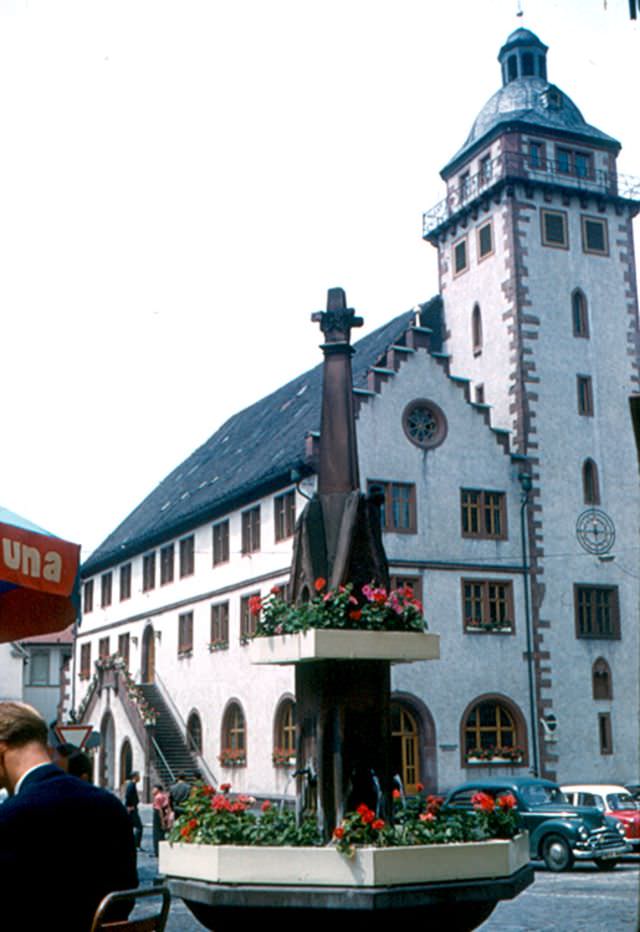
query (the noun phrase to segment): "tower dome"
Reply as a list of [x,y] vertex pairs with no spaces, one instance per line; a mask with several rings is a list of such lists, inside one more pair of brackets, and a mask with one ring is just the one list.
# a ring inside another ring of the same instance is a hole
[[571,137],[588,144],[598,144],[620,150],[619,142],[586,122],[580,111],[566,93],[547,81],[547,46],[530,30],[519,28],[510,35],[498,54],[502,75],[502,86],[486,103],[474,121],[465,143],[441,172],[445,178],[477,149],[502,132],[517,129],[529,131],[534,127],[538,130]]

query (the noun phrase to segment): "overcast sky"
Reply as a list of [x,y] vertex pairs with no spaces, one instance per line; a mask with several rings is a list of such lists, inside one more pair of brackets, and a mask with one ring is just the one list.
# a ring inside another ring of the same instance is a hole
[[208,0],[0,0],[0,304],[4,441],[0,462],[0,503],[82,546],[85,558],[162,478],[234,413],[319,361],[319,332],[308,316],[324,305],[327,287],[340,285],[365,322],[361,335],[437,292],[435,249],[421,241],[421,213],[443,198],[439,171],[463,142],[478,111],[501,84],[496,54],[512,30],[525,25],[549,45],[548,77],[570,95],[588,121],[622,141],[621,172],[640,175],[640,132],[637,110],[639,26],[629,20],[627,0],[521,0],[524,16],[517,19],[518,0]]

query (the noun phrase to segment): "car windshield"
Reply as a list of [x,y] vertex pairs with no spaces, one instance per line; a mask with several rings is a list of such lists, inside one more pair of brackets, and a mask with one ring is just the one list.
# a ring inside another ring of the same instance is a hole
[[535,807],[551,804],[569,804],[566,795],[559,788],[542,784],[532,784],[520,787],[520,793],[528,806]]
[[638,808],[638,804],[629,793],[611,793],[606,796],[608,808],[612,810],[630,809],[630,810]]

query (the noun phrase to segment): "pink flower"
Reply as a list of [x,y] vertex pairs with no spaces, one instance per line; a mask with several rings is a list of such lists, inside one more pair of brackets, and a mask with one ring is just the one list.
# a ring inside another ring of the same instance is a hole
[[430,823],[435,821],[437,816],[432,812],[427,812],[419,814],[419,820]]
[[263,812],[267,812],[272,806],[272,805],[271,801],[267,800],[266,800],[262,803],[261,807],[261,811]]

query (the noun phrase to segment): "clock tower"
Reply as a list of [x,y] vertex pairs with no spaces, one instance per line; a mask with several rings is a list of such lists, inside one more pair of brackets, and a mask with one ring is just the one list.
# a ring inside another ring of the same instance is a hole
[[[640,206],[638,182],[618,173],[620,142],[588,123],[572,100],[547,78],[547,47],[530,30],[519,28],[510,35],[498,54],[502,85],[480,111],[465,142],[440,173],[446,184],[446,199],[424,215],[424,238],[437,248],[447,350],[452,374],[470,379],[471,400],[490,406],[492,426],[509,431],[523,485],[520,541],[512,519],[514,557],[520,548],[532,646],[523,659],[530,669],[533,731],[543,775],[568,774],[586,752],[594,764],[591,776],[610,779],[635,769],[638,743],[638,533],[640,525],[640,490],[637,460],[629,412],[629,397],[639,391],[638,314],[632,221]],[[558,725],[553,734],[544,726],[554,715]]]

